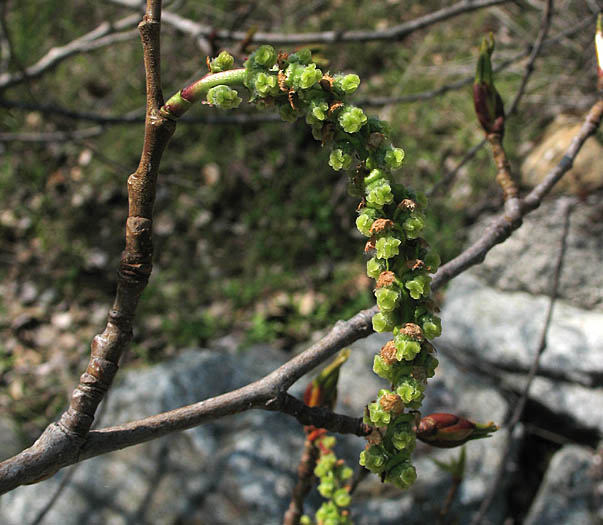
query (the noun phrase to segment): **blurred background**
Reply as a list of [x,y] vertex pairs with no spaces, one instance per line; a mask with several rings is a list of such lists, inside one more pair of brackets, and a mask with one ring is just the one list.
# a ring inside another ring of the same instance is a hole
[[[141,48],[135,27],[140,15],[140,2],[127,0],[81,1],[4,0],[0,7],[0,415],[14,423],[20,445],[27,445],[64,409],[67,398],[88,359],[90,338],[102,330],[113,296],[127,210],[126,179],[137,167],[142,141],[144,106],[144,76]],[[347,180],[327,166],[328,155],[301,120],[293,125],[275,120],[270,111],[243,104],[236,116],[200,104],[179,125],[162,161],[155,211],[153,275],[141,301],[131,348],[121,366],[140,367],[165,361],[185,348],[234,349],[264,342],[289,353],[332,324],[374,304],[371,281],[365,276],[363,240],[354,227],[356,200],[347,194]],[[363,81],[355,97],[370,113],[391,122],[393,141],[407,151],[401,181],[429,194],[431,203],[427,238],[446,262],[460,252],[474,223],[501,208],[502,200],[488,148],[478,148],[484,137],[474,115],[471,88],[480,39],[491,30],[495,38],[496,86],[508,106],[524,77],[528,54],[540,30],[545,1],[516,0],[456,16],[397,39],[309,44],[323,71],[357,73]],[[351,1],[265,2],[176,0],[166,2],[162,28],[162,81],[166,97],[206,72],[205,57],[227,48],[241,64],[254,45],[213,34],[199,34],[199,27],[253,34],[257,32],[292,33],[360,29],[382,30],[454,4],[440,1]],[[505,143],[513,168],[522,171],[524,187],[533,185],[553,166],[577,129],[577,123],[596,98],[596,66],[593,42],[595,16],[601,6],[596,0],[557,0],[550,29],[516,114],[508,120]],[[603,186],[601,167],[601,131],[560,191],[585,200]],[[60,56],[69,44],[77,49],[44,70],[50,49]],[[286,52],[300,48],[296,45],[275,45]]]

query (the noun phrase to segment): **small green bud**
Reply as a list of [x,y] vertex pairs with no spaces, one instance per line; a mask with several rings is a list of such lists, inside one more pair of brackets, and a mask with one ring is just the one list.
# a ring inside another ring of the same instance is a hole
[[402,489],[406,489],[413,485],[417,477],[415,468],[411,465],[409,461],[404,461],[387,473],[385,480]]
[[316,68],[316,64],[312,63],[307,66],[301,74],[299,82],[299,87],[302,89],[308,89],[320,81],[323,75],[321,70]]
[[[387,177],[386,173],[382,170],[378,169],[372,169],[368,176],[364,178],[364,182],[367,187],[372,187],[371,185],[376,182],[385,180],[387,183]],[[378,183],[382,185],[382,182]],[[379,185],[374,185],[377,186]]]
[[351,166],[352,162],[352,156],[346,153],[345,153],[339,148],[332,151],[329,158],[329,164],[336,172],[342,169],[347,170]]
[[441,320],[439,317],[429,314],[422,317],[421,321],[424,334],[427,339],[432,339],[437,337],[441,335]]
[[421,273],[421,274],[414,276],[412,279],[405,282],[405,288],[409,290],[410,295],[413,299],[417,300],[421,298],[421,296],[427,296],[430,292],[430,288],[431,278],[429,275]]
[[351,501],[351,497],[348,491],[344,488],[340,488],[333,493],[332,498],[335,504],[340,507],[344,507],[349,505]]
[[310,517],[306,515],[303,515],[300,519],[300,525],[312,525],[312,521]]
[[310,63],[312,59],[312,54],[310,48],[303,48],[289,55],[288,58],[289,63],[299,63],[303,65],[306,65]]
[[313,101],[311,105],[311,112],[314,118],[320,121],[324,121],[327,117],[327,113],[329,108],[327,101]]
[[379,445],[374,445],[361,452],[359,463],[375,474],[383,471],[387,457],[385,452]]
[[345,466],[341,468],[341,472],[339,476],[340,480],[345,480],[349,479],[353,476],[354,472],[352,468]]
[[322,454],[314,470],[314,474],[318,477],[321,478],[325,476],[332,471],[334,467],[337,460],[333,452],[328,454]]
[[367,121],[367,117],[360,108],[350,106],[346,106],[341,111],[338,118],[339,123],[345,132],[350,133],[357,133]]
[[404,221],[402,226],[406,233],[409,239],[417,238],[424,227],[424,220],[420,216],[414,215]]
[[394,339],[394,343],[397,350],[396,354],[396,358],[400,361],[404,360],[408,361],[412,361],[421,350],[421,346],[419,342],[410,340],[403,334],[397,334]]
[[367,275],[374,279],[378,279],[379,275],[385,270],[385,264],[381,261],[380,261],[375,258],[371,258],[371,259],[367,261]]
[[277,56],[275,51],[273,47],[268,45],[262,45],[251,55],[255,58],[255,62],[268,68],[272,67],[276,62]]
[[225,85],[220,85],[210,89],[207,93],[207,102],[222,109],[230,109],[237,108],[243,100],[238,95],[237,91]]
[[378,182],[375,186],[371,186],[371,188],[368,192],[366,198],[367,204],[380,208],[387,204],[393,202],[394,196],[391,190],[391,186],[388,181],[383,180]]
[[216,73],[224,71],[231,69],[234,63],[234,57],[226,51],[221,51],[218,56],[210,61],[210,69],[211,73]]
[[335,75],[334,87],[345,94],[351,94],[355,92],[358,87],[360,83],[360,79],[358,75],[354,74],[349,74],[344,76],[342,75]]
[[256,75],[255,80],[255,88],[258,93],[263,97],[270,95],[275,95],[278,93],[277,78],[276,76],[261,72]]
[[320,483],[317,488],[319,492],[322,496],[326,498],[330,498],[333,494],[335,487],[335,483],[333,479],[327,478],[322,478]]
[[395,237],[389,236],[385,236],[387,237],[382,237],[377,240],[375,245],[377,258],[382,259],[389,259],[398,255],[399,253],[399,248],[401,241]]
[[397,169],[402,166],[405,155],[404,150],[400,148],[396,148],[392,147],[391,149],[387,150],[385,154],[384,159],[386,166],[392,169]]
[[380,288],[375,290],[375,294],[378,306],[382,312],[389,312],[393,311],[396,307],[398,303],[400,296],[399,292],[391,289],[385,288]]
[[392,438],[392,443],[397,450],[405,450],[410,451],[414,450],[416,442],[415,434],[407,423],[407,428],[402,428],[398,429],[393,433]]
[[380,355],[376,355],[374,358],[373,371],[379,376],[387,380],[392,380],[394,370],[392,365],[386,363]]
[[374,221],[366,214],[362,214],[357,217],[356,222],[356,226],[359,231],[364,235],[368,237],[371,237],[370,228]]
[[394,317],[391,312],[378,312],[373,316],[372,321],[373,329],[377,332],[381,332],[392,331],[396,323],[395,315]]
[[370,422],[375,426],[387,426],[391,420],[391,416],[390,412],[384,410],[378,402],[373,402],[368,405],[369,415]]
[[411,377],[404,378],[396,389],[396,393],[402,398],[403,402],[407,404],[420,399],[423,393],[423,386],[417,381]]

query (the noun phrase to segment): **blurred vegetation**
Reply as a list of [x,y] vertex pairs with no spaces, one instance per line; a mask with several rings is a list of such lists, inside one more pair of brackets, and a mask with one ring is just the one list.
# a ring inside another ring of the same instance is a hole
[[[348,195],[345,177],[329,169],[326,155],[303,122],[202,125],[180,125],[163,159],[156,205],[154,271],[142,300],[129,362],[145,363],[158,361],[186,346],[271,342],[287,349],[310,339],[313,333],[374,304],[369,280],[364,276],[363,240],[354,228],[356,201]],[[64,398],[87,359],[90,336],[101,331],[113,294],[127,208],[126,178],[137,166],[142,139],[143,124],[106,126],[91,138],[44,142],[4,141],[0,161],[0,315],[0,386],[8,392],[0,398],[0,410],[18,399],[23,423],[34,413],[48,419],[63,408]],[[478,43],[485,32],[493,31],[497,42],[496,64],[531,46],[539,29],[543,1],[509,3],[457,17],[417,32],[402,40],[310,46],[329,70],[357,72],[363,81],[356,97],[395,96],[433,89],[472,75]],[[180,15],[218,28],[266,30],[284,32],[384,28],[422,15],[451,3],[375,1],[264,2],[175,0],[165,6]],[[117,116],[144,108],[144,76],[139,42],[134,38],[91,53],[75,55],[41,77],[4,90],[2,98]],[[395,143],[405,148],[407,163],[400,176],[407,184],[428,191],[481,139],[468,86],[427,101],[371,108],[367,111],[391,122]],[[518,116],[508,123],[506,145],[515,166],[548,122],[559,112],[580,112],[592,101],[595,72],[591,30],[586,29],[543,50]],[[106,20],[117,20],[133,11],[110,3],[73,1],[12,2],[4,14],[13,52],[7,66],[12,72],[34,63],[51,47],[67,43]],[[489,153],[484,149],[459,174],[455,182],[434,195],[427,237],[447,261],[460,250],[467,228],[481,212],[501,205]],[[162,29],[162,74],[166,97],[205,72],[205,60],[194,40],[165,23]],[[0,109],[2,133],[39,133],[94,128],[96,124],[41,112]],[[550,34],[556,34],[592,16],[586,2],[561,1]],[[497,86],[507,103],[520,84],[524,62],[517,62],[497,76]],[[192,111],[194,116],[211,115],[217,110],[201,106]],[[216,42],[216,49],[237,50],[237,43]]]

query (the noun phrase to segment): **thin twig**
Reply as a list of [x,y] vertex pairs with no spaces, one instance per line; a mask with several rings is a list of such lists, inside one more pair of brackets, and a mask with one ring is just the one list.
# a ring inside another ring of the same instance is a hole
[[314,470],[319,454],[319,448],[315,445],[314,441],[306,437],[302,454],[297,471],[297,481],[292,493],[290,504],[283,518],[283,525],[298,525],[303,514],[303,506],[305,499],[312,488],[312,484],[314,477]]
[[71,56],[96,50],[113,44],[117,42],[122,42],[134,38],[137,34],[136,30],[117,32],[137,24],[139,17],[135,15],[131,15],[114,23],[104,22],[90,32],[76,39],[65,45],[50,49],[47,53],[34,64],[19,72],[0,74],[0,89],[4,89],[19,83],[25,80],[38,77]]
[[560,280],[567,244],[567,238],[569,230],[571,212],[575,203],[574,199],[563,199],[560,203],[563,226],[558,253],[553,272],[549,301],[543,326],[540,335],[539,342],[528,375],[523,391],[514,409],[513,414],[507,426],[508,433],[506,441],[501,454],[501,460],[493,482],[488,492],[472,522],[473,525],[478,525],[482,522],[494,498],[499,491],[504,477],[509,456],[514,440],[514,431],[522,416],[529,394],[530,389],[538,370],[540,359],[547,346],[547,336],[551,324],[554,307],[558,294]]
[[[505,3],[510,0],[462,0],[453,5],[392,27],[381,30],[355,30],[339,31],[335,30],[319,32],[297,33],[255,32],[250,40],[251,43],[266,43],[276,45],[292,45],[326,43],[359,42],[402,39],[413,32],[450,18],[484,8]],[[196,38],[200,36],[225,41],[242,41],[248,38],[248,31],[232,31],[224,29],[218,29],[189,20],[169,11],[164,11],[163,16],[165,22]],[[127,0],[111,0],[112,2],[129,7],[134,7],[132,3]]]

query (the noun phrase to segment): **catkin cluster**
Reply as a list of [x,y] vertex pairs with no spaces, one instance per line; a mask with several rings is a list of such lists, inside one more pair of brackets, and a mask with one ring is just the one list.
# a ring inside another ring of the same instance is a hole
[[[360,463],[386,481],[402,488],[410,487],[417,476],[410,455],[415,447],[416,423],[427,379],[433,376],[437,363],[429,340],[440,335],[442,323],[434,313],[437,309],[430,299],[430,273],[436,272],[440,259],[421,236],[425,220],[426,197],[396,182],[394,174],[403,164],[405,151],[392,145],[387,124],[369,116],[348,101],[361,82],[356,74],[325,74],[312,60],[311,51],[304,49],[292,54],[276,53],[272,46],[262,45],[246,60],[244,84],[251,92],[251,100],[264,105],[275,104],[283,120],[292,121],[302,117],[311,126],[314,137],[330,148],[329,165],[336,171],[345,170],[350,176],[350,192],[360,198],[356,227],[367,238],[365,253],[370,257],[367,263],[367,274],[376,281],[375,296],[380,311],[372,319],[375,332],[393,332],[393,339],[386,343],[374,360],[373,371],[390,383],[390,388],[380,390],[376,400],[367,407],[365,422],[372,427],[367,446],[360,456]],[[206,100],[225,109],[237,106],[241,100],[229,86],[218,86],[209,90]],[[229,59],[211,62],[220,71]]]

